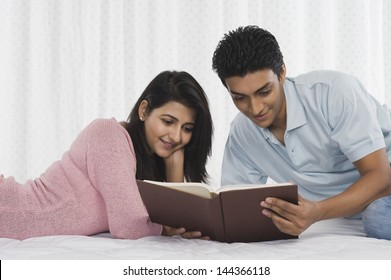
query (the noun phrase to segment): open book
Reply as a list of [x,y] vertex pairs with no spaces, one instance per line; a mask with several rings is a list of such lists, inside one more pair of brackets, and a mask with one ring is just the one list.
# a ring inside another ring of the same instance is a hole
[[298,237],[283,233],[274,225],[272,221],[261,213],[260,202],[267,197],[276,197],[297,204],[298,198],[297,186],[291,183],[255,185],[242,185],[226,186],[216,190],[204,183],[171,183],[137,180],[139,190],[152,222],[178,228],[183,227],[188,231],[201,231],[204,236],[208,236],[213,240],[224,242],[252,242],[296,238]]

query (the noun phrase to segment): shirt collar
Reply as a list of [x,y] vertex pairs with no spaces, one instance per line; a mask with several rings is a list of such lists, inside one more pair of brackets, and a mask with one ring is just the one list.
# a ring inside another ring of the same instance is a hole
[[284,91],[286,100],[287,116],[287,127],[286,131],[292,130],[307,124],[307,119],[304,106],[303,105],[296,88],[293,79],[287,77],[284,84]]

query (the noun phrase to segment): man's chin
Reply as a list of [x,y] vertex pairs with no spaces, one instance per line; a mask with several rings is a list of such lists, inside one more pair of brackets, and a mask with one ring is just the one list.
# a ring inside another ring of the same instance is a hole
[[270,126],[269,124],[265,122],[262,122],[254,120],[252,122],[257,126],[264,129],[268,128]]

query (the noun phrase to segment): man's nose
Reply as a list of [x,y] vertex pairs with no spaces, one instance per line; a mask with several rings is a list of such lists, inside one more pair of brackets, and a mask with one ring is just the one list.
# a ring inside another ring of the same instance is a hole
[[253,116],[259,115],[262,111],[264,106],[262,100],[260,98],[254,97],[250,99],[249,109],[250,109],[251,114],[255,115]]

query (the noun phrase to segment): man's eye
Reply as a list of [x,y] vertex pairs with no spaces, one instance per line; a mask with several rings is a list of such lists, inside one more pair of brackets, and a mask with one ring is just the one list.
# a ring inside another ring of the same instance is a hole
[[268,95],[271,91],[272,90],[263,90],[265,91],[261,91],[257,94],[262,95],[265,96],[263,95]]
[[237,100],[242,100],[243,98],[243,96],[234,94],[231,94],[232,99]]

